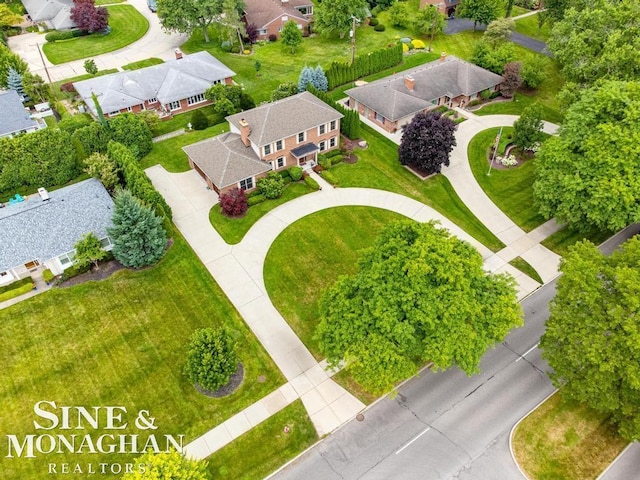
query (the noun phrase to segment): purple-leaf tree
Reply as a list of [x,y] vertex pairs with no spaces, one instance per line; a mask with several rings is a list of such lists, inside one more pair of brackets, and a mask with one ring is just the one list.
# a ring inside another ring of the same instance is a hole
[[450,154],[456,143],[454,133],[457,126],[452,120],[438,112],[421,112],[416,114],[411,122],[402,127],[403,133],[398,152],[400,162],[404,165],[412,166],[428,174],[439,173],[443,164],[448,167]]
[[93,0],[74,0],[74,7],[72,7],[70,17],[75,23],[79,29],[90,33],[97,32],[101,32],[106,30],[108,26],[108,11],[103,7],[96,8]]

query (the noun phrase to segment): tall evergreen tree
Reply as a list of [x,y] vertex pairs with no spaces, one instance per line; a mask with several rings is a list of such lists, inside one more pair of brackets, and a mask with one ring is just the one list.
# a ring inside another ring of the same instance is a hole
[[22,82],[22,76],[14,67],[9,67],[9,71],[7,77],[7,86],[9,90],[15,90],[20,97],[24,97],[25,94]]
[[323,68],[318,64],[314,70],[313,77],[313,85],[319,90],[325,92],[328,90],[328,81]]
[[116,194],[114,214],[112,218],[113,226],[107,230],[114,244],[113,253],[115,258],[124,265],[135,268],[140,268],[157,262],[164,255],[167,238],[166,232],[162,226],[162,220],[154,214],[150,208],[145,206],[127,190],[121,190]]
[[302,92],[306,91],[308,83],[315,86],[313,81],[314,77],[314,71],[313,67],[305,66],[301,72],[299,77],[298,84],[298,92]]

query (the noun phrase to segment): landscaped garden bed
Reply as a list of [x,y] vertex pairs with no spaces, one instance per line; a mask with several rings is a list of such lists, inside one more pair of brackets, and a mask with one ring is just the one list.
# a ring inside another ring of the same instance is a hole
[[6,301],[24,294],[32,290],[34,287],[33,281],[31,277],[28,277],[23,279],[15,281],[9,284],[0,287],[0,302]]

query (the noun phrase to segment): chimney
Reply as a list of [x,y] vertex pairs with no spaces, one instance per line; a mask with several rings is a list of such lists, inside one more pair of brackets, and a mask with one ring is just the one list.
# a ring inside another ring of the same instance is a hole
[[46,201],[51,200],[47,191],[44,187],[40,187],[39,189],[38,187],[38,193],[40,197],[43,202]]
[[410,92],[412,92],[414,89],[415,84],[415,80],[411,75],[407,75],[404,77],[404,81],[405,85]]
[[251,134],[251,129],[247,121],[244,118],[239,121],[241,139],[243,143],[246,147],[249,147],[250,145],[249,135]]
[[178,60],[182,59],[183,57],[183,52],[178,48],[179,49],[175,49],[175,59]]
[[447,56],[446,52],[442,52],[440,58],[440,63],[446,62],[445,61],[447,57]]

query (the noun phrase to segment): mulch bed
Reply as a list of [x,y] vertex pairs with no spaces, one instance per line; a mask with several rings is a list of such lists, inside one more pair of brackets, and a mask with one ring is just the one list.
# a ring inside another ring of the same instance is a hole
[[[505,150],[505,156],[507,156],[513,152],[516,158],[517,164],[512,166],[505,166],[500,161],[494,160],[492,168],[498,170],[506,170],[513,169],[518,167],[527,161],[534,158],[534,152],[521,152],[517,153],[512,151],[517,148],[513,145],[509,145]],[[489,147],[487,151],[487,165],[491,164],[492,156],[493,156],[491,147]]]
[[196,390],[202,394],[207,396],[216,398],[223,397],[230,395],[238,389],[242,383],[244,379],[244,369],[242,363],[239,363],[236,371],[230,378],[229,382],[225,385],[217,390],[213,392],[203,388],[196,384],[195,386]]
[[71,287],[88,281],[96,281],[103,280],[109,277],[114,273],[120,270],[128,268],[121,264],[116,260],[112,260],[100,264],[100,268],[97,270],[90,271],[76,276],[59,284],[61,288]]

